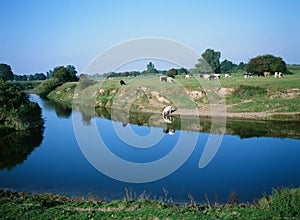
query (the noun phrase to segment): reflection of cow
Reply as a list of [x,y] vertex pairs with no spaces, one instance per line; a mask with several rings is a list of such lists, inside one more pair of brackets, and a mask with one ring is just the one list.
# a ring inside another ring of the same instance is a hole
[[275,72],[274,77],[277,78],[282,78],[283,76],[281,72]]
[[122,80],[120,80],[120,85],[123,86],[121,85],[126,85],[126,83]]
[[168,129],[163,129],[163,133],[169,134],[170,135],[174,135],[176,130],[172,129],[170,129],[166,128]]
[[162,113],[163,117],[166,115],[170,114],[176,110],[171,106],[168,106],[164,108]]

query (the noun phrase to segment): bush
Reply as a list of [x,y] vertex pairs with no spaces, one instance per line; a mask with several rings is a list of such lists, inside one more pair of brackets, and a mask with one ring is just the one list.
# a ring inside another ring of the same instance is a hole
[[266,196],[266,197],[260,200],[260,207],[264,209],[268,209],[273,212],[283,217],[300,217],[300,188],[292,189],[285,188],[281,189],[279,188],[277,189],[273,189],[272,194],[270,197]]
[[252,96],[264,94],[267,92],[265,89],[257,86],[252,86],[242,85],[240,86],[236,89],[234,90],[233,95],[235,95],[241,98]]
[[4,125],[5,127],[17,130],[25,130],[38,127],[43,125],[43,120],[41,116],[42,112],[40,108],[37,103],[30,102],[26,94],[22,92],[19,88],[12,84],[6,83],[0,80],[0,125]]
[[36,91],[40,94],[41,97],[47,97],[48,94],[53,90],[60,85],[61,85],[61,84],[57,78],[52,78],[44,81],[36,87]]

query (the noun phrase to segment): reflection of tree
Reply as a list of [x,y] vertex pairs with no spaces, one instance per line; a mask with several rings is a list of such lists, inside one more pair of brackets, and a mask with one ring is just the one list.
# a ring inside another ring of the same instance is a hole
[[0,170],[5,169],[10,170],[15,167],[15,166],[24,162],[34,149],[40,145],[43,139],[43,127],[38,129],[23,131],[11,131],[0,129]]
[[48,98],[42,98],[43,103],[43,107],[48,110],[55,110],[56,114],[59,118],[69,118],[71,116],[72,112],[72,108],[66,105],[61,104],[47,99]]

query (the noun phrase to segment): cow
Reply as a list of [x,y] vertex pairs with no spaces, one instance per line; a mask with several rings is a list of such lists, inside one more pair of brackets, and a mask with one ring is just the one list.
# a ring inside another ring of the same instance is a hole
[[160,76],[160,82],[167,82],[167,76]]
[[120,80],[120,85],[122,86],[127,84],[122,80]]
[[250,73],[245,73],[244,76],[244,78],[252,78],[252,74]]
[[162,114],[163,117],[170,114],[176,110],[171,106],[168,106],[164,108]]
[[[210,74],[202,74],[202,78],[205,80],[210,80]],[[200,76],[201,76],[201,75],[200,74]]]
[[283,76],[281,72],[275,72],[274,77],[277,78],[282,78]]
[[183,77],[186,78],[191,78],[191,75],[187,74]]
[[213,75],[213,79],[220,79],[221,75],[219,74],[213,74],[212,77]]
[[231,75],[231,74],[225,73],[225,78],[233,77]]
[[265,77],[266,77],[270,76],[270,72],[263,72],[264,76]]
[[173,84],[174,80],[172,77],[171,77],[167,77],[167,82],[172,82]]

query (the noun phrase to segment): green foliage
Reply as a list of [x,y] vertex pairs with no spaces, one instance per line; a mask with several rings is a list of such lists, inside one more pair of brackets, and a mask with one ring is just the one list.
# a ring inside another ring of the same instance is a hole
[[86,75],[84,75],[84,74],[80,76],[79,85],[78,85],[81,90],[86,88],[90,86],[95,84],[97,82],[91,79]]
[[[87,199],[66,197],[53,194],[32,194],[21,192],[13,192],[6,190],[0,190],[0,216],[4,219],[113,219],[204,219],[299,219],[299,205],[297,201],[298,198],[294,192],[287,192],[288,196],[296,199],[286,200],[285,196],[278,197],[278,208],[274,209],[271,203],[273,194],[270,199],[270,206],[262,206],[261,203],[252,205],[248,204],[232,204],[218,205],[197,204],[192,199],[189,204],[182,205],[166,204],[160,201],[142,197],[138,200],[128,201],[113,201],[108,203],[104,201],[98,200],[92,197]],[[286,191],[293,191],[288,189]]]
[[146,70],[148,74],[158,73],[158,70],[157,70],[152,62],[149,62],[149,64],[147,64],[147,70]]
[[212,49],[208,49],[201,55],[204,60],[209,64],[211,68],[214,73],[219,73],[220,71],[220,61],[221,53],[219,51],[215,51]]
[[224,61],[222,61],[220,65],[221,65],[220,68],[221,73],[228,73],[235,69],[236,67],[237,69],[237,65],[232,63],[232,62],[227,60],[226,58]]
[[55,78],[50,78],[52,79],[48,79],[44,81],[35,88],[37,89],[35,89],[37,93],[38,93],[43,97],[45,97],[53,90],[58,86],[61,85],[61,81],[60,83],[59,79]]
[[284,74],[288,73],[286,64],[282,59],[281,57],[276,57],[272,55],[265,55],[261,56],[258,56],[254,58],[250,59],[250,60],[246,67],[247,72],[251,72],[252,73],[257,74],[265,72],[270,72],[273,74],[276,72],[281,72]]
[[177,70],[173,68],[169,70],[166,72],[166,75],[169,77],[175,77],[176,74],[177,76]]
[[263,199],[262,198],[259,202],[261,208],[269,210],[274,213],[282,217],[300,217],[300,188],[293,189],[283,188],[284,189],[279,188],[277,189],[273,189],[271,197],[266,195]]
[[4,80],[5,81],[12,80],[14,77],[14,75],[12,71],[10,66],[6,64],[2,64],[4,63],[0,64],[0,79]]
[[24,93],[18,88],[14,85],[0,80],[0,125],[17,130],[27,130],[27,129],[39,127],[43,125],[43,121],[41,117],[41,110],[37,103],[30,102],[26,94]]
[[237,89],[234,90],[233,95],[237,96],[241,98],[246,98],[257,95],[265,94],[268,92],[265,89],[257,86],[240,85]]
[[78,79],[76,75],[77,71],[76,73],[75,67],[69,65],[66,67],[61,66],[54,68],[53,72],[52,77],[58,79],[59,82],[62,83],[69,82],[78,81]]

